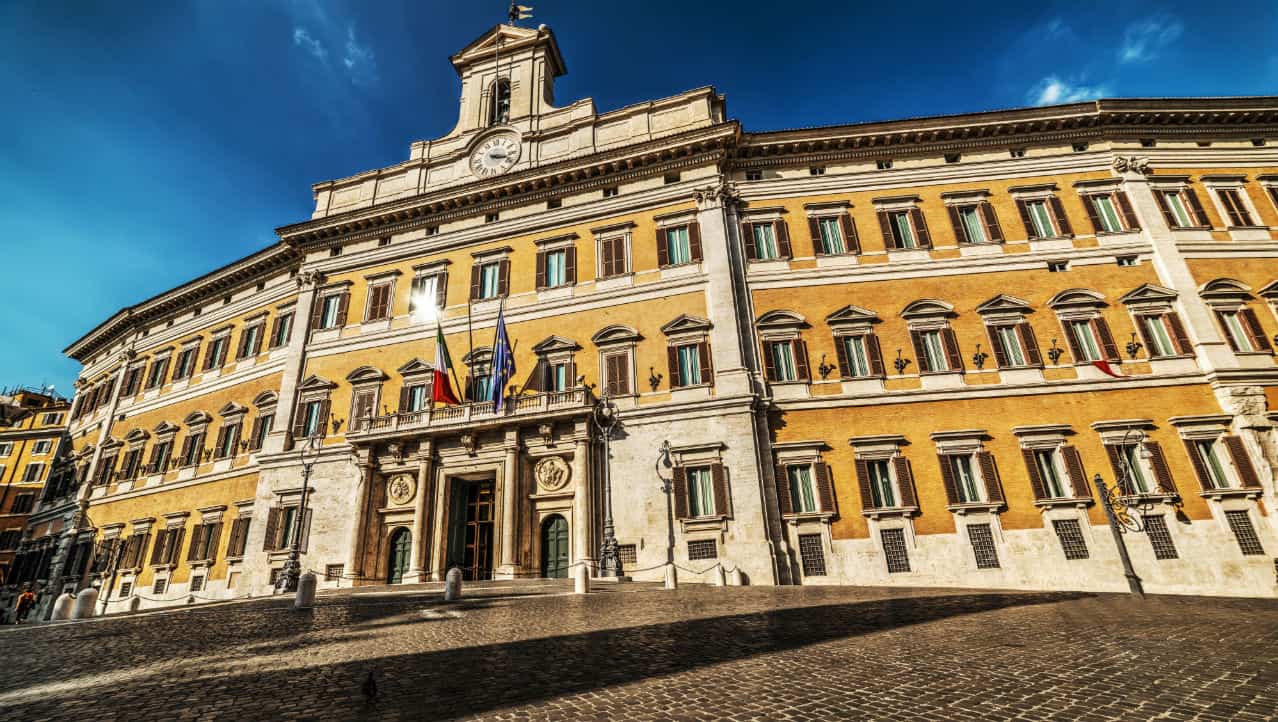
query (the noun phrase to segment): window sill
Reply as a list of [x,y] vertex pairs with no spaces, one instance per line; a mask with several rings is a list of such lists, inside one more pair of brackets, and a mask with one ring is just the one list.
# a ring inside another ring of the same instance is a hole
[[885,507],[881,508],[877,507],[862,510],[862,516],[871,519],[877,519],[885,517],[908,517],[918,513],[920,507],[914,506],[907,507]]
[[601,278],[595,280],[595,291],[601,291],[615,289],[632,287],[634,284],[634,275],[631,271],[623,274]]
[[1088,506],[1094,503],[1094,499],[1090,497],[1071,497],[1053,498],[1035,499],[1034,505],[1043,509],[1071,506],[1081,508]]
[[999,255],[1003,253],[1002,244],[994,242],[984,242],[982,243],[960,243],[958,247],[959,251],[961,257],[979,257],[995,255]]
[[1160,503],[1173,504],[1180,498],[1178,493],[1139,493],[1135,494],[1124,494],[1119,497],[1122,502],[1129,506],[1138,506],[1148,504],[1156,504]]
[[1260,487],[1239,487],[1237,488],[1229,488],[1205,490],[1200,492],[1200,496],[1209,500],[1221,501],[1227,498],[1241,498],[1254,499],[1259,497],[1264,490]]
[[334,328],[327,328],[315,329],[311,334],[311,342],[315,343],[332,340],[339,338],[341,329],[334,326]]
[[1005,508],[1006,504],[1002,502],[973,502],[947,505],[947,510],[957,515],[962,516],[972,513],[996,513],[1001,509]]
[[783,519],[795,525],[805,522],[813,522],[830,523],[837,513],[833,512],[822,512],[794,512],[781,515]]
[[559,286],[540,288],[536,289],[536,295],[539,302],[572,298],[574,294],[574,288],[573,284],[565,284]]
[[903,262],[918,262],[931,260],[930,249],[924,248],[919,248],[915,249],[887,249],[888,258],[890,263]]

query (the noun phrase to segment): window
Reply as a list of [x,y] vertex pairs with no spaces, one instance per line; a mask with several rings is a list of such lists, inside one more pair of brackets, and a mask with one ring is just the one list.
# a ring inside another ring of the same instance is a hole
[[545,375],[543,389],[547,391],[564,391],[571,387],[573,363],[570,359],[561,361],[544,363]]
[[12,454],[13,442],[0,442],[0,457],[8,456]]
[[26,483],[40,481],[43,475],[44,463],[28,463],[24,470],[22,481]]
[[616,185],[611,187],[607,187],[602,190],[602,198],[609,198],[616,197],[619,193],[619,189]]
[[256,356],[260,352],[263,332],[263,323],[256,323],[246,327],[241,331],[240,342],[237,352],[237,359],[243,359]]
[[219,368],[224,365],[226,357],[227,348],[229,341],[229,334],[225,334],[214,338],[210,343],[205,355],[203,370],[207,371],[212,369]]
[[137,366],[131,368],[126,371],[121,388],[121,397],[133,396],[137,392],[140,378],[143,370],[141,366]]
[[388,282],[373,284],[369,286],[365,321],[368,322],[384,320],[390,318],[391,311],[393,284]]
[[205,436],[205,432],[201,430],[202,431],[189,433],[184,442],[181,458],[181,466],[186,467],[196,466],[199,462],[202,455]]
[[1177,559],[1178,553],[1163,515],[1145,515],[1143,519],[1143,530],[1149,540],[1156,559],[1160,560]]
[[431,386],[427,383],[411,383],[401,389],[400,412],[405,413],[417,412],[426,409],[429,403],[430,397],[429,391]]
[[790,494],[790,508],[793,513],[815,513],[821,511],[818,501],[818,494],[812,466],[808,464],[802,465],[790,465],[785,468]]
[[1055,273],[1068,271],[1068,261],[1047,261],[1047,271]]
[[822,538],[821,534],[802,534],[798,536],[800,557],[803,575],[807,577],[812,576],[826,576],[826,569]]
[[409,301],[409,312],[415,319],[434,320],[445,307],[446,297],[446,290],[445,277],[443,273],[432,273],[415,276],[411,283]]
[[971,454],[951,454],[946,456],[944,460],[947,465],[953,482],[955,493],[955,502],[961,504],[979,503],[985,501],[982,481],[977,472]]
[[164,594],[166,592],[168,580],[167,578],[155,578],[153,585],[152,593],[158,595]]
[[1250,309],[1245,307],[1237,310],[1216,310],[1216,316],[1225,333],[1226,340],[1233,351],[1237,353],[1245,353],[1272,350],[1254,312]]
[[758,170],[747,170],[745,173],[745,181],[757,181],[762,180],[762,171]]
[[1148,353],[1152,357],[1163,357],[1179,355],[1181,352],[1168,330],[1167,321],[1167,315],[1144,315],[1137,318],[1145,341]]
[[293,335],[293,312],[279,314],[272,323],[271,328],[271,349],[278,349],[289,344],[289,336]]
[[148,371],[144,387],[147,390],[155,389],[163,384],[165,378],[169,360],[168,356],[153,360]]
[[876,169],[881,170],[891,169],[893,166],[893,161],[889,159],[881,159],[876,161]]
[[675,362],[671,375],[672,384],[678,386],[695,386],[703,383],[702,372],[702,357],[706,356],[704,343],[696,343],[672,347],[671,352]]
[[41,424],[47,426],[58,425],[62,423],[63,417],[62,413],[43,413]]
[[841,375],[845,378],[861,378],[882,375],[882,363],[876,336],[870,334],[862,334],[836,337],[836,348],[839,358]]
[[785,340],[768,342],[765,346],[765,375],[769,381],[778,382],[788,382],[809,380],[805,346],[802,341]]
[[471,300],[483,300],[496,298],[506,295],[508,284],[508,277],[509,261],[503,259],[478,264],[472,268],[472,279]]
[[325,428],[325,407],[328,402],[321,400],[315,400],[303,403],[303,417],[301,423],[302,437],[307,438],[323,435]]
[[330,257],[338,257],[342,254],[343,248],[342,246],[334,246],[329,249],[329,253]]
[[951,370],[947,358],[947,350],[946,343],[942,338],[942,330],[911,331],[914,343],[920,371],[924,373],[939,373]]
[[626,565],[633,565],[637,564],[637,548],[635,544],[622,544],[617,547],[620,560]]
[[680,181],[680,173],[677,172],[665,173],[663,177],[663,182],[667,185],[677,183]]
[[1002,233],[993,206],[986,202],[976,204],[950,205],[949,210],[958,243],[977,244],[1003,241]]
[[888,573],[906,573],[910,571],[908,552],[905,541],[904,530],[899,528],[886,528],[880,530],[880,538],[883,549]]
[[227,557],[242,557],[245,553],[249,527],[251,519],[246,516],[240,516],[233,521],[227,551]]
[[377,247],[385,247],[390,245],[392,241],[392,237],[384,237],[378,239]]
[[1052,523],[1066,559],[1070,560],[1085,559],[1089,558],[1089,554],[1085,539],[1082,533],[1080,524],[1077,519],[1053,519]]
[[1232,486],[1226,473],[1225,468],[1217,452],[1215,440],[1192,440],[1192,450],[1197,460],[1195,467],[1199,472],[1204,483],[1204,488],[1213,489],[1226,489]]
[[1026,150],[1022,148],[1014,148],[1009,150],[1009,154],[1011,158],[1021,158],[1025,157]]
[[813,166],[809,168],[809,174],[812,176],[820,176],[825,174],[826,170],[825,166]]
[[222,526],[221,522],[197,524],[192,531],[192,538],[187,557],[187,561],[200,562],[213,562],[217,556],[217,546]]
[[607,395],[611,397],[631,395],[631,371],[630,352],[626,351],[608,353],[603,356],[604,384]]
[[345,325],[348,296],[344,293],[325,295],[319,302],[317,322],[314,326],[318,329],[330,329]]
[[880,459],[865,462],[874,508],[892,508],[898,506],[895,488],[890,469],[889,461]]
[[432,236],[440,234],[440,225],[428,225],[426,228],[426,236]]
[[151,565],[175,565],[178,561],[185,530],[183,526],[173,526],[157,532],[150,562]]
[[718,557],[716,540],[711,539],[705,540],[691,540],[687,542],[688,557],[690,561],[715,559]]
[[250,439],[250,451],[258,451],[262,449],[273,425],[274,413],[261,413],[255,420]]
[[179,353],[174,370],[173,379],[175,381],[189,378],[193,373],[195,364],[195,360],[199,352],[199,344],[185,348]]
[[1242,555],[1264,555],[1265,552],[1247,510],[1227,510],[1225,514],[1227,522],[1237,541]]
[[536,284],[538,289],[561,287],[575,282],[576,248],[569,247],[539,252],[537,261],[538,265]]
[[1190,188],[1186,187],[1181,189],[1171,190],[1160,190],[1155,193],[1167,223],[1172,229],[1196,228],[1208,226],[1205,214],[1195,192]]
[[37,440],[33,446],[32,455],[45,455],[51,452],[52,446],[52,441],[48,440]]
[[487,213],[485,216],[484,221],[487,224],[498,222],[500,219],[500,215],[496,212],[491,213]]
[[1251,143],[1255,147],[1262,147],[1266,145],[1266,139],[1262,138],[1258,138],[1256,139],[1252,139]]
[[1105,193],[1088,194],[1083,197],[1085,207],[1088,211],[1090,223],[1097,234],[1106,233],[1120,233],[1139,229],[1133,209],[1125,192],[1119,191],[1113,191]]
[[667,250],[666,261],[660,265],[678,265],[692,262],[689,226],[680,226],[665,229],[664,233],[665,239],[665,246]]
[[1115,259],[1117,267],[1134,267],[1138,265],[1138,256],[1117,256]]
[[902,210],[879,211],[878,215],[887,249],[906,250],[924,248],[930,248],[930,238],[923,215],[918,208]]
[[[1153,489],[1147,470],[1141,459],[1140,446],[1136,444],[1115,444],[1107,446],[1107,450],[1112,455],[1117,455],[1118,463],[1115,467],[1115,472],[1120,480],[1120,485],[1124,494],[1135,495],[1150,493]],[[1126,483],[1121,482],[1125,477]]]
[[7,529],[0,533],[0,550],[12,550],[17,548],[22,533],[20,529]]
[[1095,335],[1093,325],[1090,321],[1082,320],[1067,321],[1069,337],[1072,341],[1071,345],[1075,353],[1075,362],[1091,362],[1103,360],[1098,342]]
[[958,163],[961,159],[961,154],[957,153],[950,153],[944,155],[944,162],[948,164]]
[[547,200],[547,210],[553,210],[558,209],[562,207],[562,198],[551,198]]
[[509,119],[511,92],[510,83],[504,79],[500,79],[491,84],[489,91],[490,100],[488,116],[488,125],[490,126],[507,123]]
[[203,591],[205,579],[205,575],[194,575],[191,579],[189,591],[193,593]]
[[1026,359],[1018,332],[1018,326],[1005,325],[992,328],[992,334],[995,338],[996,351],[1001,351],[1001,354],[996,353],[1000,367],[1017,367],[1027,365]]
[[1072,150],[1075,152],[1084,152],[1088,150],[1089,144],[1086,142],[1077,142],[1072,144]]
[[714,516],[716,512],[715,505],[714,486],[710,467],[696,467],[687,470],[689,514],[691,518]]
[[977,569],[991,569],[1000,567],[996,546],[993,537],[990,524],[967,524],[966,529],[973,552]]
[[142,446],[129,449],[125,454],[124,459],[118,474],[118,478],[122,480],[135,479],[140,471],[143,450]]
[[747,256],[750,260],[765,261],[791,257],[791,251],[787,227],[783,220],[772,222],[756,222],[744,224],[745,240]]
[[166,470],[169,464],[169,457],[172,445],[172,436],[157,440],[152,447],[149,461],[145,469],[145,473],[150,474],[160,473]]
[[841,217],[825,217],[817,219],[818,235],[818,252],[823,255],[838,255],[848,252],[841,226]]
[[18,494],[14,497],[9,510],[11,514],[25,514],[30,512],[34,505],[35,493],[25,493],[23,494]]
[[265,551],[278,551],[290,549],[295,540],[301,546],[306,544],[306,529],[309,525],[310,509],[306,513],[307,519],[299,524],[299,507],[295,506],[274,507],[269,510],[264,548]]
[[1221,188],[1216,190],[1218,197],[1228,216],[1230,227],[1252,227],[1256,225],[1243,199],[1241,190],[1236,188]]
[[1054,195],[1046,198],[1028,199],[1018,199],[1017,203],[1028,238],[1033,239],[1066,237],[1073,234],[1065,215],[1060,199]]
[[219,431],[215,446],[214,457],[216,459],[233,458],[236,454],[236,447],[239,441],[241,432],[241,425],[239,422],[223,424]]
[[1050,449],[1037,449],[1029,450],[1033,465],[1033,469],[1041,481],[1044,492],[1049,498],[1070,498],[1074,496],[1072,486],[1068,484],[1057,461],[1057,448]]
[[[627,259],[628,234],[616,234],[599,239],[599,272],[600,278],[609,278],[624,275],[629,271]],[[667,245],[667,264],[669,261],[669,250]]]

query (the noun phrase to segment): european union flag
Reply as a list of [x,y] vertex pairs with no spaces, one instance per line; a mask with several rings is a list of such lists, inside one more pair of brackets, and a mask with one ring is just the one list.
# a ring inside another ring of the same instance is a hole
[[492,362],[490,391],[495,411],[501,411],[503,407],[505,387],[516,371],[515,361],[504,318],[504,307],[499,312],[492,354]]

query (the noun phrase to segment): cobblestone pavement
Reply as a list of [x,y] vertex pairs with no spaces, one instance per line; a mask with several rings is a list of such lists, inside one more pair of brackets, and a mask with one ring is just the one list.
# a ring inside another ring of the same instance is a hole
[[[6,673],[0,679],[0,719],[432,719],[605,720],[1060,719],[1272,719],[1278,712],[1278,601],[1156,597],[1140,602],[1123,596],[920,589],[693,587],[668,592],[650,585],[620,585],[581,598],[561,583],[491,583],[458,603],[443,605],[436,586],[322,595],[313,611],[294,612],[286,599],[254,600],[74,623],[0,629]],[[371,671],[378,691],[372,701],[360,690]]]

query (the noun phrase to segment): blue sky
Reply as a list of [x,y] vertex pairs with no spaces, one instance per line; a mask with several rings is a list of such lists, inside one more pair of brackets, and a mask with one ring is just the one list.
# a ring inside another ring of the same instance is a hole
[[[309,217],[311,183],[403,161],[413,140],[440,136],[454,126],[459,85],[446,57],[505,17],[503,0],[380,0],[376,2],[257,0],[90,2],[19,0],[0,4],[0,82],[6,107],[0,115],[0,247],[4,252],[5,299],[0,302],[0,385],[53,383],[66,394],[79,367],[61,349],[115,311],[274,242],[273,228]],[[555,88],[559,104],[592,95],[600,112],[710,84],[727,96],[729,113],[753,131],[1003,108],[1112,96],[1254,95],[1278,92],[1278,3],[1019,2],[972,4],[899,0],[890,3],[766,2],[523,0],[556,32],[569,70]]]

